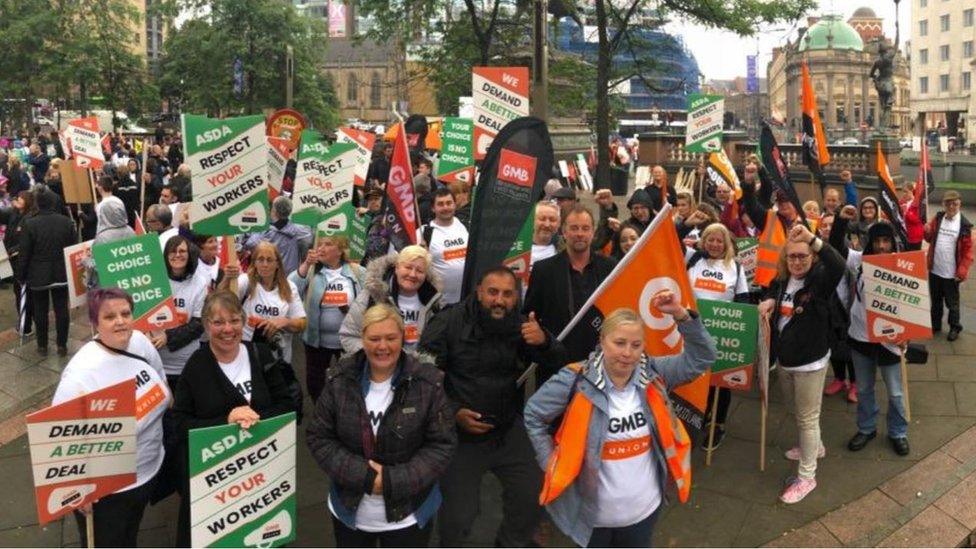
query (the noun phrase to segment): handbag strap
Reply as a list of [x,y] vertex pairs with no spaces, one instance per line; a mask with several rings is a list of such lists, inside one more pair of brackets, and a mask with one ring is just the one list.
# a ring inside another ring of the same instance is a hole
[[108,345],[98,339],[93,340],[107,350],[142,362],[148,365],[150,365],[149,361],[144,357],[131,353],[125,350],[115,348]]

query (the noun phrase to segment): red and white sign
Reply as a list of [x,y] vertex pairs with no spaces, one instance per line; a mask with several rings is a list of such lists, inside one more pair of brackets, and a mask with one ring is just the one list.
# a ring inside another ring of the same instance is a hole
[[491,143],[500,130],[509,122],[515,119],[529,115],[529,70],[525,67],[474,67],[472,73],[472,89],[474,112],[474,159],[479,160],[484,158]]
[[293,109],[279,109],[270,115],[266,122],[266,127],[267,135],[286,139],[289,143],[291,150],[297,149],[301,139],[301,134],[308,126],[307,120],[301,113]]
[[26,417],[39,521],[42,525],[136,482],[136,424],[135,379],[79,396],[80,397],[30,414]]
[[523,187],[531,188],[535,179],[537,159],[534,157],[522,154],[506,149],[502,149],[499,158],[499,162],[497,174],[498,179],[504,181]]
[[416,244],[417,219],[415,198],[412,179],[412,171],[405,131],[402,124],[397,134],[392,155],[392,161],[386,191],[388,200],[394,205],[398,218],[406,237],[411,244]]
[[899,343],[910,340],[930,339],[932,335],[927,263],[924,250],[891,254],[864,255],[862,264],[863,296],[867,314],[868,341],[882,343]]
[[89,240],[84,242],[67,247],[63,251],[65,266],[67,277],[69,296],[69,308],[75,308],[85,304],[87,300],[87,270],[83,261],[91,256],[91,247],[94,240]]
[[88,168],[96,170],[101,169],[104,164],[104,156],[102,149],[99,126],[97,116],[70,120],[65,131],[68,145],[77,167]]
[[274,199],[282,193],[282,185],[288,160],[291,156],[293,150],[288,139],[279,137],[267,136],[268,146],[268,157],[267,161],[269,192],[269,201],[274,201]]
[[374,133],[359,130],[347,127],[340,127],[337,131],[337,142],[343,143],[346,142],[356,144],[358,156],[356,163],[354,184],[358,187],[364,186],[372,155],[372,151],[375,144],[376,136]]

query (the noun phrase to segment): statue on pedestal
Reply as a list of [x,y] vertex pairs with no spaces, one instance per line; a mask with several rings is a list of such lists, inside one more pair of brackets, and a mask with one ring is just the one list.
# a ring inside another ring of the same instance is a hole
[[899,29],[897,9],[900,0],[894,0],[895,8],[895,21],[896,35],[893,45],[887,45],[882,37],[879,47],[878,58],[872,66],[869,75],[874,82],[879,99],[880,114],[877,128],[882,133],[890,127],[892,107],[894,103],[896,89],[894,81],[895,62],[899,43]]

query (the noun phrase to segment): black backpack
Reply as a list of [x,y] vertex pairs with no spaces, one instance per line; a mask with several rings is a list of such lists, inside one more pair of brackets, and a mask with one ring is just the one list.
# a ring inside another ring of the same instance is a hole
[[288,394],[295,412],[298,424],[302,422],[304,397],[303,391],[291,364],[285,361],[266,344],[253,341],[245,343],[249,353],[257,358],[264,372],[269,372],[275,369],[279,371],[286,384]]

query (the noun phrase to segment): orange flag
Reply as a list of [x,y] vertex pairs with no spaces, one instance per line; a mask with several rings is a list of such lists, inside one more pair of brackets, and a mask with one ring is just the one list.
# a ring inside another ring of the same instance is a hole
[[823,167],[830,162],[830,155],[822,122],[820,118],[817,103],[806,62],[801,64],[802,88],[801,92],[802,100],[802,122],[803,134],[802,143],[803,161],[813,173],[820,173]]
[[[683,347],[683,340],[672,317],[653,308],[650,303],[654,295],[665,289],[672,291],[684,307],[695,310],[695,300],[687,274],[685,263],[674,224],[671,220],[671,207],[666,201],[661,210],[641,237],[594,293],[559,336],[559,340],[571,339],[580,330],[598,330],[603,318],[616,309],[624,307],[636,310],[644,320],[645,336],[645,351],[649,356],[656,357],[680,354]],[[671,396],[677,414],[687,425],[700,431],[704,424],[704,412],[706,407],[710,373],[706,372],[694,381],[674,389]]]

